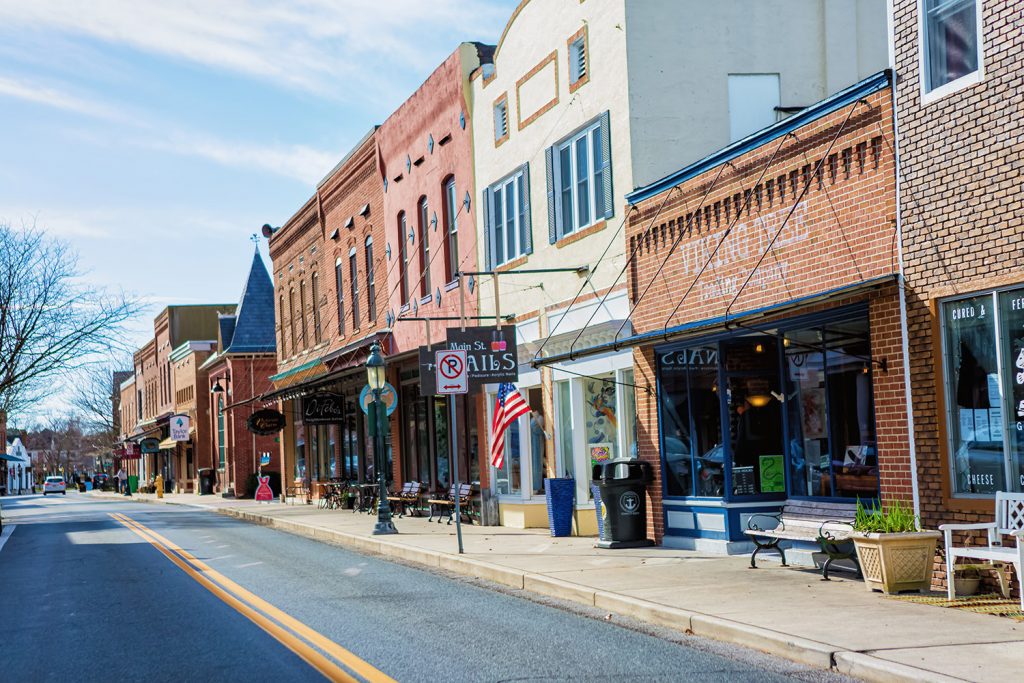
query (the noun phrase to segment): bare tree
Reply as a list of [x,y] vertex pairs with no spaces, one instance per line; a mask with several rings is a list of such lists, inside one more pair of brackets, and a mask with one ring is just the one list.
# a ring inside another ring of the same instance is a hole
[[122,292],[113,293],[83,284],[76,253],[66,244],[50,238],[33,227],[14,228],[0,222],[0,409],[13,414],[33,400],[60,376],[65,376],[96,362],[97,355],[115,348],[123,348],[125,341],[120,332],[121,325],[141,311],[139,302]]
[[113,412],[113,403],[121,388],[114,383],[115,373],[133,368],[133,359],[129,353],[120,353],[114,352],[107,359],[86,368],[77,375],[73,392],[69,397],[69,403],[79,414],[86,428],[93,432],[111,434],[110,444],[116,435],[117,420]]

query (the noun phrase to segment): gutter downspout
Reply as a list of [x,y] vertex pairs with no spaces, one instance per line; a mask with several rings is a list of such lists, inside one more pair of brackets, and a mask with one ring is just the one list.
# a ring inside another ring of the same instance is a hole
[[889,63],[891,71],[894,169],[895,176],[896,228],[898,267],[898,289],[901,337],[901,350],[903,358],[906,409],[907,413],[908,445],[912,491],[912,500],[914,515],[919,520],[921,515],[915,427],[911,380],[908,325],[905,283],[905,268],[903,250],[903,233],[901,187],[901,163],[899,143],[899,125],[897,99],[897,74],[895,56],[895,35],[894,2],[888,0]]

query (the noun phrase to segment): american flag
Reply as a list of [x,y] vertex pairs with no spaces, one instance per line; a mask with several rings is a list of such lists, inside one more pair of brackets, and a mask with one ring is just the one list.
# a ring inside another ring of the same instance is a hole
[[503,465],[504,455],[505,430],[517,419],[531,410],[531,409],[513,383],[501,383],[499,387],[494,412],[491,431],[492,437],[490,454],[492,466],[499,468]]

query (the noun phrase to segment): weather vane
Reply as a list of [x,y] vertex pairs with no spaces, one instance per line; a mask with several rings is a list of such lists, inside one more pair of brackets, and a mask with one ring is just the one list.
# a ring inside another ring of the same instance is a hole
[[253,233],[250,238],[250,239],[254,244],[258,244],[259,240],[259,239],[256,233]]

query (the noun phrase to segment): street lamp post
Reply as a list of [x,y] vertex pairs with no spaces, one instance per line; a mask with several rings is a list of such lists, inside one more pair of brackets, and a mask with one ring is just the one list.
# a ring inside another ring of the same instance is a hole
[[385,374],[385,363],[380,344],[375,341],[370,348],[370,353],[366,363],[368,383],[373,399],[370,407],[369,418],[370,431],[373,438],[375,471],[378,479],[378,519],[373,531],[374,535],[394,534],[398,533],[392,521],[392,515],[389,503],[386,482],[386,436],[388,428],[388,418],[385,404],[380,397],[386,383]]

